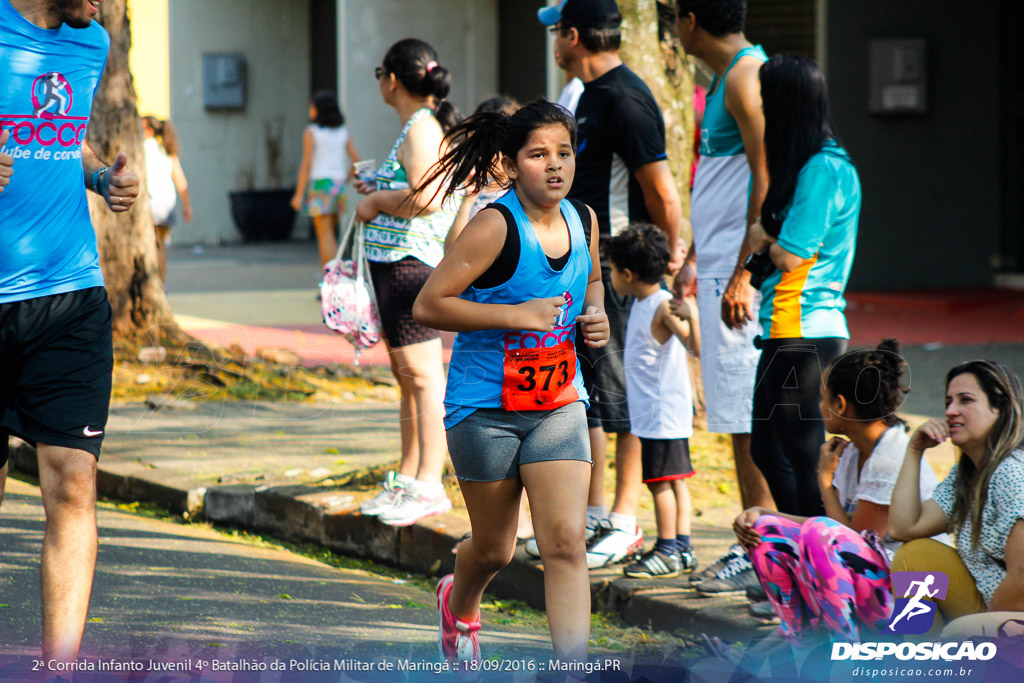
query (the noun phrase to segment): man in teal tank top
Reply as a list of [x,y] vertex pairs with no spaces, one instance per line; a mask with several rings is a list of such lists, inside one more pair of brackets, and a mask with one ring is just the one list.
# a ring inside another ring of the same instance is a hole
[[[768,57],[760,47],[752,45],[743,34],[745,0],[677,0],[677,31],[686,52],[703,60],[716,74],[707,96],[701,131],[701,161],[697,170],[691,203],[694,243],[679,279],[690,285],[696,276],[703,348],[701,363],[709,431],[731,434],[742,505],[773,506],[764,476],[754,464],[750,454],[754,380],[760,353],[752,344],[757,333],[757,295],[743,266],[749,252],[747,232],[760,213],[769,182],[764,151],[764,118],[761,108],[759,70]],[[692,579],[703,593],[736,592],[757,581],[748,558],[738,545],[728,555]]]

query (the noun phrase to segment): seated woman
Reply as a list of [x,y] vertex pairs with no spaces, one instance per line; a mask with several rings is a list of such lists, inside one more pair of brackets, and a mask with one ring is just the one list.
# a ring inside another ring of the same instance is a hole
[[[896,414],[906,390],[901,386],[902,361],[896,340],[885,340],[875,349],[849,352],[835,360],[822,376],[820,409],[828,432],[836,435],[821,447],[817,483],[828,517],[800,517],[756,507],[741,513],[733,525],[739,541],[748,548],[753,566],[781,622],[780,634],[794,645],[813,644],[810,639],[818,629],[826,629],[830,640],[859,640],[865,631],[879,631],[888,623],[894,601],[887,571],[892,551],[899,544],[888,538],[884,544],[877,540],[886,534],[891,494],[909,441],[903,421]],[[938,480],[928,464],[919,469],[915,487],[922,496],[929,496]]]
[[[994,361],[976,360],[956,366],[946,376],[945,420],[931,419],[913,433],[896,485],[889,514],[889,532],[894,538],[909,541],[896,553],[891,571],[942,571],[950,578],[946,599],[936,600],[940,615],[946,621],[981,612],[1024,611],[1024,422],[1024,396],[1019,379],[1005,366]],[[962,451],[958,462],[928,499],[915,485],[924,451],[948,439]],[[926,538],[947,529],[956,534],[955,550]]]

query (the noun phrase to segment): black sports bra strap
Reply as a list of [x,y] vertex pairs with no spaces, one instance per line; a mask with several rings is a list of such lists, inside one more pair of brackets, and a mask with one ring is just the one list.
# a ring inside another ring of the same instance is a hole
[[583,227],[588,250],[590,248],[592,239],[592,217],[588,206],[580,200],[574,199],[568,199],[577,212]]

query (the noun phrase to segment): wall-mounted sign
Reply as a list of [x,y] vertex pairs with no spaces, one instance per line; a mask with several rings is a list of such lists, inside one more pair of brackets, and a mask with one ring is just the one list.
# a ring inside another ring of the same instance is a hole
[[246,103],[246,65],[244,56],[239,53],[203,54],[203,104],[205,109],[243,109]]
[[911,113],[922,114],[927,112],[927,84],[926,41],[922,39],[875,39],[869,45],[869,112],[873,114],[902,114]]

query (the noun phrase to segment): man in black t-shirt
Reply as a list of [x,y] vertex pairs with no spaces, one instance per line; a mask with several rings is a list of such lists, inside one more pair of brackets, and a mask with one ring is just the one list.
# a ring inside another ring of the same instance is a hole
[[[664,119],[649,87],[619,59],[621,17],[615,0],[565,0],[557,5],[540,9],[537,16],[555,35],[555,59],[570,77],[579,77],[585,86],[575,113],[579,127],[576,173],[569,197],[585,202],[595,210],[599,224],[606,311],[612,328],[608,345],[597,351],[580,344],[577,349],[591,402],[588,418],[594,464],[588,509],[588,566],[593,568],[619,561],[643,546],[643,536],[635,521],[641,488],[640,441],[629,432],[622,353],[624,334],[632,299],[618,296],[610,284],[610,271],[603,242],[632,223],[654,223],[666,233],[673,256],[668,269],[674,274],[683,263],[678,238],[683,218],[677,188],[666,161]],[[604,525],[603,476],[607,433],[617,433],[616,458],[617,483],[614,506]]]

